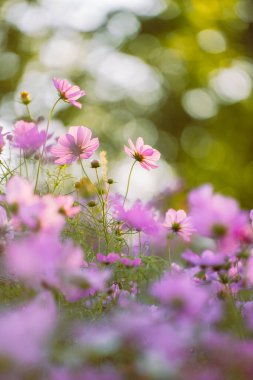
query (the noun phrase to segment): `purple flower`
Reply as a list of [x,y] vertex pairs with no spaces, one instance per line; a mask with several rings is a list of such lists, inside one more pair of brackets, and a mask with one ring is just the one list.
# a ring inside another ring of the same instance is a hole
[[65,241],[63,245],[59,242],[58,237],[53,234],[43,233],[42,232],[14,241],[8,246],[5,258],[5,263],[7,271],[14,276],[22,280],[31,287],[38,289],[44,286],[49,287],[56,287],[61,289],[62,285],[67,282],[70,277],[76,275],[84,264],[85,265],[82,252],[79,248],[73,246],[70,241]]
[[225,255],[221,253],[215,253],[209,250],[204,250],[200,256],[190,251],[186,251],[181,255],[184,260],[189,264],[193,266],[198,266],[202,268],[212,267],[213,268],[222,268],[227,267],[228,261],[228,257]]
[[118,199],[115,199],[113,205],[115,216],[118,220],[125,222],[125,227],[136,230],[140,232],[141,231],[148,235],[157,236],[161,235],[163,229],[161,224],[156,219],[154,211],[148,207],[144,205],[141,201],[137,200],[130,209],[126,210],[122,204]]
[[213,192],[213,186],[206,184],[192,191],[189,195],[190,215],[197,232],[201,235],[217,239],[220,244],[220,248],[229,252],[235,250],[238,246],[240,242],[245,240],[245,234],[248,224],[248,214],[241,210],[237,202],[233,198],[224,196]]
[[125,257],[124,257],[120,259],[120,261],[124,266],[129,267],[136,267],[140,266],[142,262],[141,258],[137,258],[133,259]]
[[208,294],[205,290],[200,287],[195,285],[193,281],[185,274],[172,274],[168,272],[162,278],[162,279],[154,283],[151,287],[151,294],[159,300],[163,304],[169,306],[171,310],[173,310],[186,318],[200,318],[200,316],[207,304],[208,298]]
[[113,264],[120,261],[120,257],[119,254],[115,253],[110,253],[107,255],[106,256],[101,253],[98,253],[96,256],[97,260],[102,263],[107,264]]
[[7,358],[21,366],[40,364],[46,357],[46,345],[56,323],[56,308],[52,297],[50,293],[42,293],[35,299],[28,304],[23,306],[1,312],[0,317],[0,356]]
[[38,131],[38,126],[34,123],[30,122],[26,122],[22,120],[15,123],[15,127],[13,133],[13,138],[12,142],[13,146],[20,149],[24,152],[25,156],[29,156],[33,154],[45,143],[46,139],[46,131]]

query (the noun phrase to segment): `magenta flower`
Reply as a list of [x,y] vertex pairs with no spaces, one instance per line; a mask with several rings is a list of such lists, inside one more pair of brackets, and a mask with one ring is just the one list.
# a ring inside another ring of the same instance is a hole
[[228,253],[234,252],[234,250],[239,248],[240,241],[251,240],[249,231],[248,212],[241,210],[238,203],[235,199],[214,192],[212,185],[206,184],[197,188],[190,192],[189,197],[190,215],[192,219],[194,226],[199,234],[208,237],[216,239],[219,245],[219,248]]
[[140,137],[136,140],[136,144],[135,146],[130,138],[129,137],[128,141],[130,148],[126,146],[124,146],[125,153],[139,162],[142,167],[147,170],[153,169],[159,167],[154,163],[160,159],[160,152],[148,145],[144,145],[144,140]]
[[102,263],[105,264],[113,264],[121,260],[119,254],[113,252],[106,255],[106,256],[101,253],[98,253],[96,256],[97,260]]
[[36,152],[45,142],[46,138],[46,131],[38,131],[38,126],[34,123],[30,122],[26,122],[22,120],[15,123],[15,127],[13,133],[13,138],[12,142],[13,146],[17,148],[22,149],[25,155],[29,156]]
[[141,259],[142,258],[137,258],[133,259],[126,257],[122,257],[120,261],[121,263],[122,264],[127,267],[136,267],[140,266],[142,262]]
[[160,238],[162,235],[162,227],[157,219],[154,211],[140,201],[138,199],[132,206],[132,207],[126,210],[120,203],[120,199],[116,197],[113,201],[114,201],[113,207],[114,211],[114,215],[116,219],[124,222],[124,227],[144,232],[145,234],[155,236]]
[[85,92],[75,85],[71,85],[67,80],[63,79],[61,79],[53,78],[53,83],[59,94],[60,98],[66,102],[71,104],[76,107],[80,109],[82,108],[82,106],[79,102],[75,101],[81,97],[86,95]]
[[92,132],[89,128],[82,126],[74,126],[69,129],[68,133],[59,137],[57,145],[52,147],[51,150],[52,155],[56,157],[55,163],[62,165],[66,164],[70,164],[78,159],[86,159],[90,158],[99,146],[99,142],[98,138],[91,138]]
[[169,209],[166,214],[165,219],[165,227],[167,227],[170,233],[173,233],[182,237],[185,241],[189,241],[191,235],[195,230],[192,225],[191,221],[191,217],[187,217],[185,211],[181,210],[177,211],[173,209]]

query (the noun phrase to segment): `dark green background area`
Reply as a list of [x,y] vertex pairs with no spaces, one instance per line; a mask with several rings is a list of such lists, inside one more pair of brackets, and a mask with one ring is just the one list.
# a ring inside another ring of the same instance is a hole
[[[95,79],[89,72],[73,69],[72,73],[67,72],[67,77],[84,88],[89,87],[89,97],[84,101],[85,105],[79,115],[72,106],[59,112],[55,115],[62,120],[66,126],[84,122],[95,130],[104,143],[104,147],[112,157],[118,155],[120,130],[134,120],[137,124],[144,120],[144,127],[150,120],[159,132],[155,145],[161,152],[163,156],[176,170],[179,176],[183,178],[188,189],[205,182],[213,183],[216,190],[232,195],[239,199],[243,207],[253,208],[253,100],[252,93],[240,101],[230,102],[223,102],[210,86],[210,79],[218,70],[234,67],[238,62],[246,64],[248,78],[253,81],[253,6],[251,1],[225,0],[174,0],[167,2],[167,8],[155,16],[135,15],[133,11],[119,9],[108,13],[103,23],[95,30],[87,32],[79,32],[80,37],[88,42],[96,36],[104,36],[106,45],[110,43],[106,40],[108,23],[118,12],[132,14],[139,20],[139,30],[133,35],[123,38],[121,42],[112,46],[114,50],[139,58],[148,64],[159,75],[163,95],[160,101],[151,106],[141,106],[127,96],[113,102],[101,99],[92,90]],[[0,90],[1,102],[16,98],[15,90],[22,77],[27,64],[32,60],[38,62],[41,70],[49,71],[40,61],[40,47],[56,33],[61,33],[61,26],[46,29],[39,35],[26,34],[14,23],[7,20],[6,16],[8,7],[19,1],[0,1],[1,22],[0,27],[1,36],[0,59]],[[217,107],[217,113],[211,117],[200,119],[187,112],[182,105],[182,100],[186,92],[196,88],[205,89],[211,94]],[[227,46],[223,51],[214,53],[206,50],[198,43],[198,35],[202,30],[218,30],[224,37]],[[3,54],[7,52],[15,53],[19,60],[13,73],[5,73],[4,68],[13,57]],[[152,146],[152,128],[147,142]],[[29,1],[30,6],[37,6],[41,2]],[[13,115],[13,121],[18,116]]]

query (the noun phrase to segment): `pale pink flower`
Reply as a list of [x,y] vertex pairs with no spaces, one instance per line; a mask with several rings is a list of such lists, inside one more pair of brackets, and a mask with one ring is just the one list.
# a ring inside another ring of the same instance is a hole
[[140,137],[136,140],[136,144],[135,146],[130,138],[129,137],[128,141],[130,148],[126,146],[124,146],[125,153],[139,162],[142,167],[147,170],[153,169],[159,167],[154,163],[160,159],[160,152],[148,145],[144,145],[144,140]]
[[56,157],[55,163],[62,165],[66,164],[70,164],[78,159],[87,159],[91,157],[95,151],[99,146],[99,142],[98,138],[91,138],[92,132],[89,128],[82,126],[72,126],[69,130],[67,134],[60,136],[58,140],[57,145],[52,147],[51,150],[52,155]]
[[192,225],[191,221],[191,217],[187,217],[185,211],[181,210],[177,211],[173,209],[169,209],[166,214],[165,219],[165,224],[164,222],[165,227],[167,227],[170,233],[173,233],[182,237],[185,241],[189,241],[191,235],[195,230]]
[[86,95],[85,92],[75,85],[71,85],[67,80],[63,79],[53,78],[53,82],[55,87],[58,91],[59,95],[61,99],[68,103],[69,103],[76,107],[80,109],[82,108],[82,106],[79,102],[75,101],[81,97]]
[[6,186],[6,192],[5,199],[7,203],[13,206],[19,206],[22,204],[32,204],[37,197],[34,194],[33,190],[33,186],[26,180],[16,175],[16,176],[11,177]]
[[70,195],[62,195],[55,198],[55,199],[59,209],[59,212],[66,216],[70,218],[74,216],[79,213],[80,209],[80,207],[78,206],[74,206],[74,198]]

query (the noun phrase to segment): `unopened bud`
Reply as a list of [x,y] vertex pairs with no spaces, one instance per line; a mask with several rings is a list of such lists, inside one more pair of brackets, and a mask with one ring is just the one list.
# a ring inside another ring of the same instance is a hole
[[96,168],[100,167],[100,162],[97,160],[92,160],[91,163],[91,168]]
[[22,91],[20,94],[21,100],[23,104],[27,105],[31,103],[31,98],[29,92],[25,91]]
[[111,185],[112,183],[113,185],[114,181],[113,179],[109,179],[108,178],[107,183]]
[[96,206],[98,204],[94,201],[90,201],[89,203],[88,201],[88,205],[87,203],[88,207],[92,207],[91,208]]

